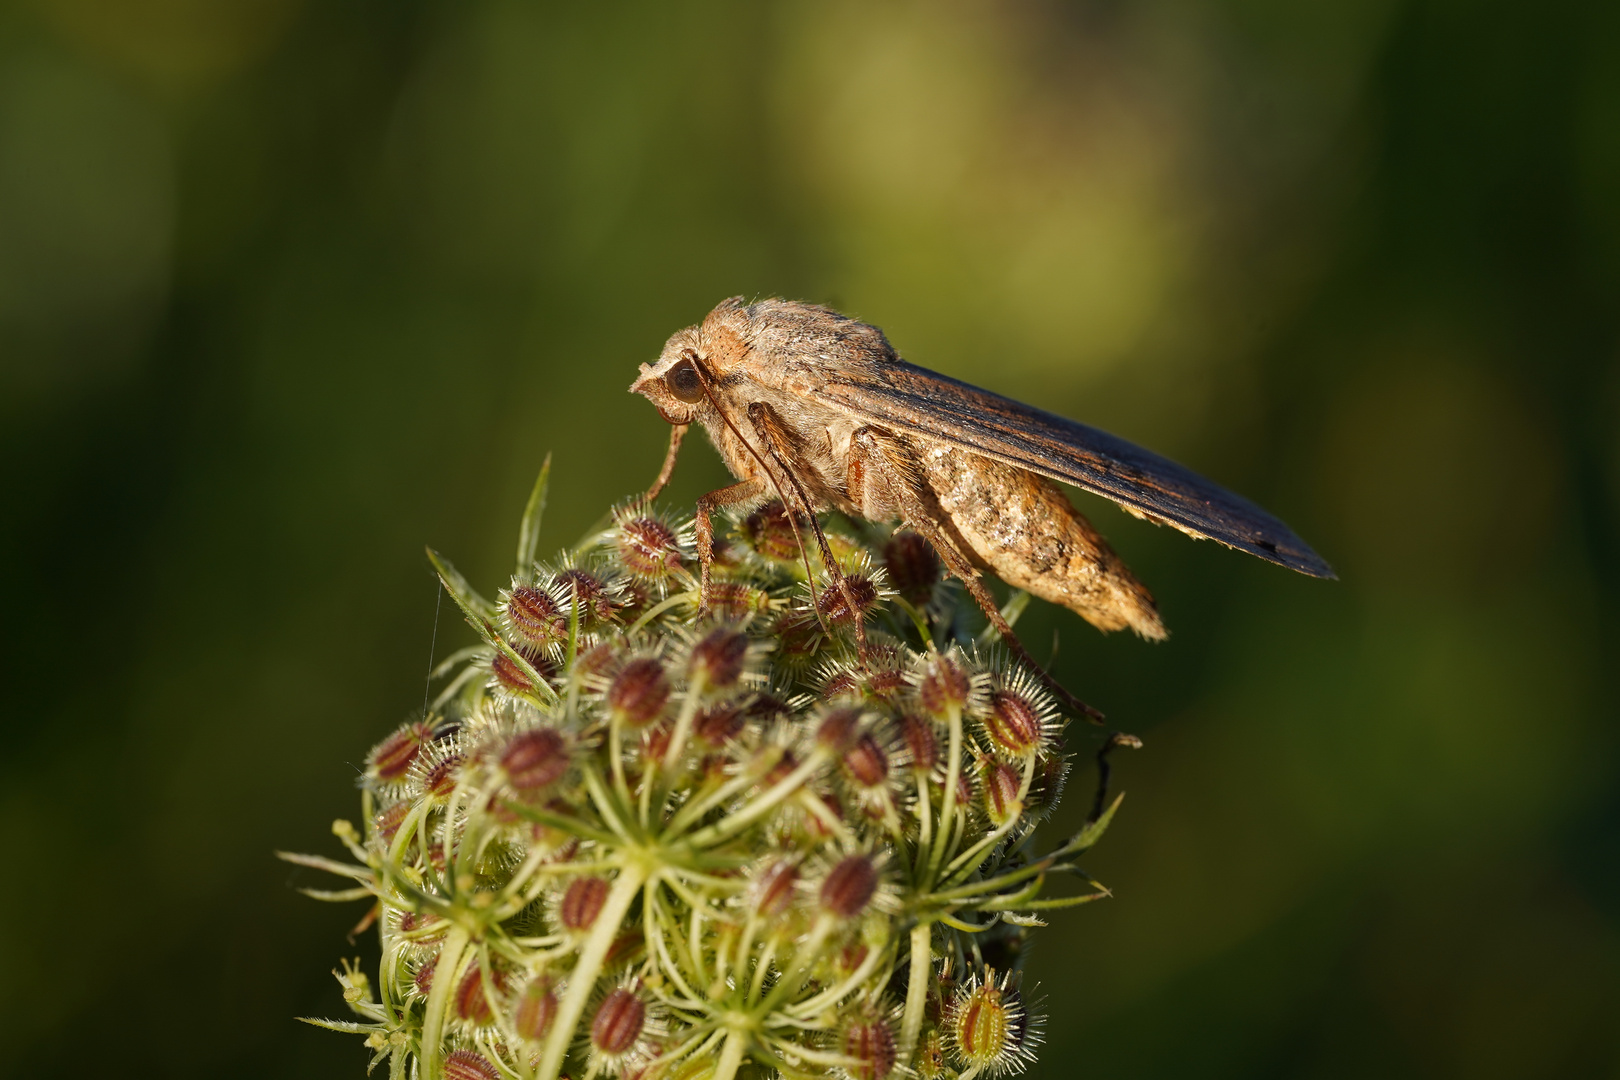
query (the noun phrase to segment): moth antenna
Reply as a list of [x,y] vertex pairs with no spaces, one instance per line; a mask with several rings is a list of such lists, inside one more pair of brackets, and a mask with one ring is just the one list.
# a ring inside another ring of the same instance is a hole
[[[690,362],[705,396],[726,425],[758,463],[783,503],[788,520],[805,565],[807,581],[811,595],[811,605],[824,632],[831,634],[831,630],[821,613],[814,581],[814,572],[792,508],[783,490],[762,456],[748,441],[731,419],[711,390],[708,377],[701,363],[694,356]],[[797,487],[797,483],[788,471],[789,480]],[[846,603],[851,603],[850,599],[846,594]],[[804,498],[804,493],[799,488],[799,494]],[[811,519],[814,525],[814,516],[812,512]]]

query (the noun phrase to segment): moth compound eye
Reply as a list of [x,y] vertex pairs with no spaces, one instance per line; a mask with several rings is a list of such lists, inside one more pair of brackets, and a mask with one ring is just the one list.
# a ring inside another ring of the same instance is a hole
[[665,378],[667,388],[674,397],[686,403],[696,403],[704,399],[704,390],[702,380],[691,359],[684,359],[668,372]]

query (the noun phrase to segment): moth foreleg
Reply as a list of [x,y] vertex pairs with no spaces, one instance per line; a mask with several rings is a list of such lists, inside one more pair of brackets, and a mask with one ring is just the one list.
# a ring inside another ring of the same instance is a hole
[[941,513],[931,508],[931,493],[887,444],[886,434],[877,429],[861,428],[852,435],[851,455],[859,454],[862,468],[876,473],[886,480],[904,523],[930,543],[948,570],[959,578],[1011,651],[1028,666],[1068,705],[1094,721],[1102,721],[1103,714],[1062,687],[1028,652],[1002,614],[995,598],[984,584],[979,571],[952,540]]
[[671,437],[664,461],[658,475],[653,484],[642,498],[643,502],[650,505],[667,484],[672,475],[683,438],[689,427],[689,424],[673,424],[671,428]]
[[697,501],[694,525],[700,568],[700,614],[707,612],[709,607],[711,568],[713,557],[713,537],[711,515],[713,510],[758,498],[766,492],[766,482],[757,476],[701,496]]

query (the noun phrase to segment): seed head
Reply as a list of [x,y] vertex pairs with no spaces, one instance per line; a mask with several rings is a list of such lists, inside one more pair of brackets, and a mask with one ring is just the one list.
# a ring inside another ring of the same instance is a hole
[[854,743],[863,713],[857,708],[844,707],[831,710],[826,714],[817,727],[816,739],[821,746],[835,753],[841,753]]
[[709,601],[710,607],[718,616],[733,622],[739,622],[752,615],[764,614],[771,609],[771,595],[764,590],[741,581],[712,581]]
[[583,932],[591,928],[605,903],[610,890],[609,882],[601,877],[592,876],[577,879],[569,884],[558,906],[558,918],[562,925],[571,931]]
[[908,713],[900,717],[900,728],[912,770],[925,776],[932,772],[940,756],[939,743],[932,726],[929,722],[914,714]]
[[434,738],[432,725],[424,721],[404,724],[385,740],[374,747],[369,756],[369,772],[374,779],[387,783],[397,782],[406,776],[423,747]]
[[889,773],[889,756],[873,734],[867,733],[860,736],[843,757],[843,767],[846,774],[857,786],[870,789],[879,787],[887,781]]
[[553,586],[562,601],[561,608],[566,620],[571,617],[573,606],[577,601],[581,622],[592,625],[613,621],[617,609],[606,582],[595,574],[577,567],[571,567],[558,572],[553,578]]
[[481,1054],[471,1050],[455,1050],[446,1055],[443,1067],[444,1080],[500,1080],[500,1075],[494,1064]]
[[424,998],[430,994],[435,975],[438,958],[437,949],[434,954],[423,961],[412,977],[412,984],[417,993]]
[[1040,1041],[1037,1025],[1026,1015],[1018,988],[1007,974],[998,979],[994,970],[986,969],[982,976],[976,975],[958,989],[946,1012],[946,1048],[959,1067],[994,1077],[1020,1072],[1034,1059],[1033,1051]]
[[647,1010],[646,1005],[635,992],[625,987],[613,989],[603,1000],[592,1019],[590,1036],[593,1047],[604,1055],[620,1058],[631,1050],[643,1032]]
[[[520,695],[534,692],[537,688],[533,679],[514,661],[504,652],[497,650],[491,660],[491,675],[496,685],[507,693]],[[540,653],[523,654],[525,660],[543,677],[547,667]]]
[[662,584],[681,570],[684,561],[678,536],[669,525],[655,517],[637,516],[621,521],[617,533],[617,551],[624,567],[633,576],[649,583]]
[[421,766],[419,786],[427,797],[441,802],[449,798],[455,787],[464,756],[459,750],[450,750],[432,761],[419,761],[417,765]]
[[797,862],[791,859],[779,859],[771,864],[756,878],[750,891],[751,903],[756,913],[767,918],[776,918],[786,913],[792,904],[796,885],[800,876]]
[[[836,624],[845,624],[854,622],[850,607],[850,599],[854,602],[856,612],[863,617],[877,605],[879,592],[872,579],[862,574],[846,574],[843,579],[843,586],[836,581],[827,583],[820,592],[817,601],[817,609],[822,617]],[[849,599],[846,599],[846,587]]]
[[924,712],[932,718],[943,719],[952,709],[961,710],[967,707],[973,695],[973,679],[960,658],[947,654],[934,654],[926,659],[915,676],[917,701]]
[[749,639],[745,634],[722,626],[710,632],[693,646],[689,662],[689,678],[696,685],[704,689],[728,690],[736,685],[744,673],[749,651]]
[[469,968],[456,988],[454,999],[454,1011],[459,1018],[477,1026],[486,1025],[492,1018],[492,1011],[487,994],[481,967],[474,962]]
[[710,749],[719,750],[743,731],[746,718],[743,707],[734,701],[724,701],[700,709],[694,718],[693,733],[696,739]]
[[844,1022],[841,1034],[841,1048],[844,1054],[859,1063],[847,1067],[851,1080],[885,1080],[894,1073],[898,1058],[895,1034],[886,1016],[864,1010]]
[[535,728],[512,736],[501,756],[500,765],[506,775],[508,785],[520,794],[529,795],[539,792],[558,781],[568,771],[569,759],[566,741],[560,733],[550,728]]
[[850,919],[862,913],[871,901],[878,888],[879,876],[876,865],[869,856],[858,854],[845,857],[834,866],[825,879],[819,893],[820,905],[825,912],[841,919]]
[[913,604],[921,606],[927,603],[941,577],[941,564],[933,547],[922,536],[910,531],[898,531],[891,536],[883,547],[883,561],[891,584],[904,599]]
[[1018,769],[1004,762],[987,762],[983,770],[985,801],[985,809],[992,824],[998,828],[1022,814],[1023,806],[1019,794],[1022,783],[1022,776]]
[[499,609],[502,628],[514,648],[542,652],[556,648],[567,641],[569,619],[551,594],[534,584],[515,584],[506,593]]
[[519,1036],[532,1042],[538,1042],[548,1034],[558,1010],[558,1002],[551,977],[541,975],[530,980],[519,997],[513,1017],[513,1027]]
[[391,841],[414,806],[409,799],[403,799],[390,805],[376,815],[374,822],[376,832],[385,842]]
[[607,693],[607,704],[615,716],[630,727],[639,728],[650,724],[661,715],[671,694],[671,687],[662,663],[654,657],[644,657],[632,660],[623,667],[614,678]]
[[[798,541],[786,509],[782,501],[776,500],[765,504],[748,515],[738,528],[741,536],[757,554],[767,559],[789,563],[799,560],[800,556]],[[797,515],[800,534],[809,534],[809,520]]]

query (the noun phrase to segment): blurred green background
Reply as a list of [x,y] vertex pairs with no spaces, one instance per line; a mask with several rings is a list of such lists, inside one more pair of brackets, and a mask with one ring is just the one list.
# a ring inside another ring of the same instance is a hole
[[[1097,634],[1066,612],[1032,610],[1024,637],[1042,655],[1060,632],[1059,675],[1148,745],[1119,763],[1126,809],[1089,867],[1117,897],[1056,919],[1031,961],[1051,1019],[1038,1077],[1590,1077],[1620,1074],[1620,662],[1620,5],[1566,0],[1229,0],[538,4],[385,0],[39,0],[0,7],[0,466],[7,607],[0,974],[4,1075],[360,1076],[361,1044],[291,1020],[342,1010],[332,969],[358,911],[306,901],[272,847],[335,852],[328,822],[356,814],[355,771],[368,745],[420,706],[437,599],[421,545],[440,547],[488,588],[505,573],[522,501],[546,450],[557,456],[545,548],[559,547],[655,473],[668,428],[624,387],[670,333],[733,293],[819,299],[883,326],[907,358],[1130,436],[1264,502],[1336,563],[1343,581],[1314,582],[1078,499],[1156,593],[1173,636],[1164,646]],[[722,481],[718,460],[701,444],[684,459],[671,494],[681,504]],[[1078,822],[1092,781],[1079,773],[1063,823]],[[439,655],[461,631],[443,614]]]

